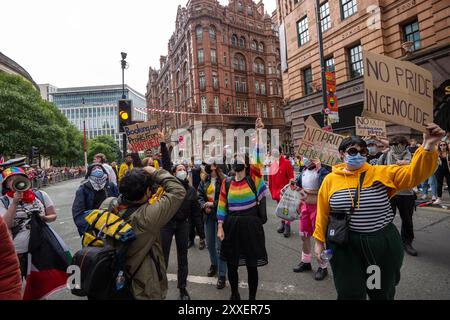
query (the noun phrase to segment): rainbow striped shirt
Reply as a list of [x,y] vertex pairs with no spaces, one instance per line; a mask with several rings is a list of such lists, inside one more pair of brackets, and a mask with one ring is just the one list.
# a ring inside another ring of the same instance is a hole
[[[226,179],[222,182],[217,211],[217,218],[219,222],[223,222],[227,214],[227,203],[228,205],[228,211],[234,212],[247,210],[256,206],[256,202],[255,195],[245,179],[238,181],[231,181],[229,192],[227,198],[226,191]],[[259,201],[266,195],[267,188],[262,175],[263,164],[261,160],[261,152],[260,147],[254,150],[256,154],[254,158],[256,163],[250,165],[250,177],[253,181],[256,187]]]

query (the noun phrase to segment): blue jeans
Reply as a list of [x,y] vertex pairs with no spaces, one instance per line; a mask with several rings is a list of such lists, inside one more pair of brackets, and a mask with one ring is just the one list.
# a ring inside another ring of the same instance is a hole
[[205,222],[205,229],[206,243],[209,253],[211,264],[218,268],[218,273],[219,277],[226,277],[227,271],[227,263],[220,259],[220,254],[221,242],[217,238],[217,221],[214,220],[212,215],[208,215]]
[[438,195],[438,188],[436,176],[433,173],[433,175],[428,178],[430,179],[425,180],[421,186],[422,192],[422,193],[427,194],[430,186],[431,186],[432,195],[435,197],[439,196]]

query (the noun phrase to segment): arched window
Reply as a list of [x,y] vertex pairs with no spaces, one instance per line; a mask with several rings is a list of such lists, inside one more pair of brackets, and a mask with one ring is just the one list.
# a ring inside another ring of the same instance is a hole
[[245,48],[246,46],[246,41],[245,37],[241,37],[239,43],[241,48]]
[[232,46],[237,46],[238,44],[238,39],[236,35],[233,35],[231,39],[231,42]]
[[203,27],[200,25],[196,27],[196,36],[197,40],[202,40],[203,36]]
[[216,40],[216,30],[215,26],[211,25],[209,28],[209,33],[211,41],[212,40]]
[[263,74],[265,74],[265,64],[263,60],[259,58],[256,58],[253,64],[253,69],[254,73]]
[[259,50],[260,52],[264,52],[264,43],[261,42],[259,45]]
[[187,62],[185,62],[183,68],[183,79],[185,79],[188,75],[188,66]]
[[241,12],[243,11],[243,5],[242,1],[239,1],[238,4],[238,11]]
[[258,49],[258,45],[257,41],[254,40],[253,42],[252,40],[251,49],[256,51]]
[[233,62],[235,70],[244,71],[246,71],[246,65],[245,58],[242,54],[237,53],[234,57]]

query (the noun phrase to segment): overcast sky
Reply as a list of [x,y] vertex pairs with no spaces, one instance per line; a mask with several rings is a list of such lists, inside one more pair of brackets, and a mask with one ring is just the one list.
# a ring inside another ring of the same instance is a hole
[[[186,6],[187,0],[41,0],[3,0],[1,6],[0,29],[0,51],[18,63],[28,71],[37,83],[49,83],[58,87],[116,84],[121,84],[120,51],[127,52],[130,66],[125,75],[125,82],[139,92],[145,94],[149,66],[159,67],[159,55],[167,53],[167,43],[174,30],[178,4]],[[276,7],[276,0],[264,0],[266,10],[270,15]],[[229,0],[218,0],[223,4],[227,4]]]

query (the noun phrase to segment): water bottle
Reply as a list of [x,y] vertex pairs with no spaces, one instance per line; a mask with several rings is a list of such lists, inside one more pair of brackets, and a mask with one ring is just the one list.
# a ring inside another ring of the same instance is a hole
[[116,290],[118,291],[122,290],[125,285],[125,279],[123,271],[120,271],[117,276],[116,279]]
[[333,251],[330,249],[326,249],[328,250],[324,250],[321,254],[320,257],[321,259],[324,263],[328,263],[331,259],[333,255]]

